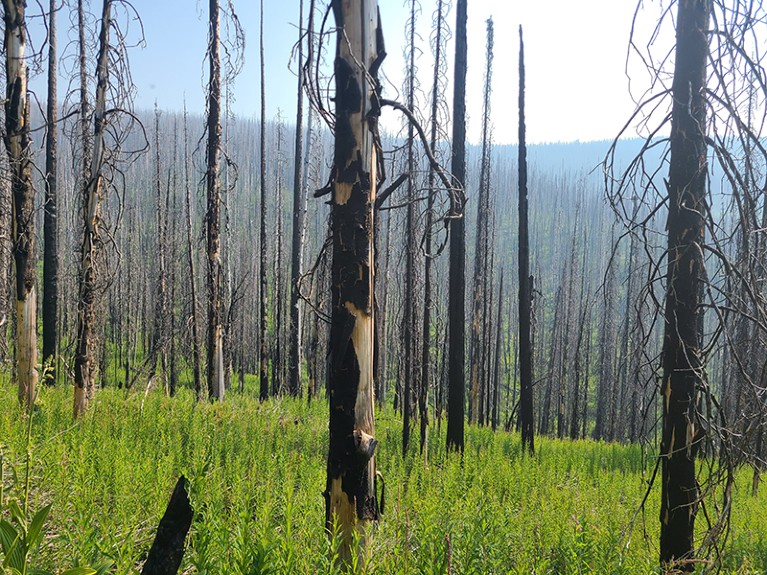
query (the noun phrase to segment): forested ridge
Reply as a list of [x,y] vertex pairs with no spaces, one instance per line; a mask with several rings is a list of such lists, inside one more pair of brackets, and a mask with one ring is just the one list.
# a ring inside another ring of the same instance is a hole
[[[129,57],[140,7],[112,0],[71,2],[45,10],[46,51],[29,58],[24,1],[4,0],[4,153],[0,158],[0,556],[11,573],[168,573],[376,572],[419,573],[574,573],[767,572],[763,489],[765,410],[767,159],[763,134],[767,78],[761,54],[764,9],[743,1],[677,0],[658,20],[675,34],[674,57],[648,63],[653,81],[615,141],[525,144],[525,60],[521,27],[519,55],[494,54],[494,23],[487,19],[485,46],[466,45],[467,0],[406,3],[411,17],[403,34],[383,28],[375,0],[296,5],[296,117],[266,116],[264,84],[269,82],[261,16],[261,114],[242,118],[229,110],[244,36],[234,3],[210,0],[205,112],[134,109]],[[485,55],[480,142],[466,140],[465,50]],[[491,110],[491,95],[500,57],[505,67],[519,56],[519,109]],[[386,46],[403,50],[408,66],[398,100],[391,99],[378,77],[386,65]],[[519,113],[518,144],[495,144],[493,116]],[[27,90],[28,62],[48,69],[47,93],[32,104]],[[430,59],[419,72],[416,22],[431,17]],[[394,132],[378,124],[383,108],[402,116],[402,128]],[[65,64],[72,80],[57,92],[56,66]],[[66,58],[56,51],[56,29],[67,30]],[[629,52],[642,59],[654,49],[632,40]],[[641,120],[641,138],[628,127]]]

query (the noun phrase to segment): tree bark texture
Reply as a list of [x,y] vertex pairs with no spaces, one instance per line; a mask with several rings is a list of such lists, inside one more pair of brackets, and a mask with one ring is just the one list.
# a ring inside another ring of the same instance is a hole
[[56,139],[57,121],[57,63],[56,54],[57,50],[56,33],[56,0],[50,0],[48,24],[49,37],[48,66],[48,97],[46,118],[47,124],[45,143],[46,147],[44,220],[43,289],[42,315],[43,345],[43,362],[51,372],[44,379],[46,383],[54,384],[56,379],[55,362],[57,342],[58,292],[58,241],[57,218],[57,143]]
[[706,119],[705,97],[708,44],[706,33],[711,9],[710,0],[683,0],[678,3],[675,70],[672,87],[673,99],[668,190],[668,244],[665,310],[665,329],[662,352],[663,377],[660,390],[663,402],[661,451],[662,471],[660,559],[662,565],[689,571],[694,570],[694,525],[699,499],[695,467],[695,456],[702,437],[697,411],[698,395],[704,375],[699,324],[702,318],[701,288],[705,275],[703,252],[705,237],[707,162],[705,133]]
[[29,102],[27,88],[25,1],[19,0],[3,0],[5,62],[6,68],[5,132],[4,137],[9,163],[12,195],[12,246],[16,277],[16,375],[19,401],[30,411],[33,407],[38,379],[37,364],[37,287],[34,192],[32,184],[32,165],[30,156]]
[[522,443],[532,453],[534,449],[533,393],[533,368],[531,328],[532,290],[533,279],[530,275],[529,260],[527,166],[525,136],[524,105],[525,78],[524,69],[524,48],[522,30],[520,26],[519,81],[519,158],[518,162],[519,176],[518,180],[519,190],[519,337],[520,385],[520,412],[519,417]]
[[[450,234],[448,316],[449,342],[447,448],[463,452],[464,446],[465,378],[465,230],[464,207],[457,199],[455,191],[452,195],[449,229]],[[455,53],[451,171],[455,181],[455,185],[463,187],[465,183],[465,167],[466,113],[465,100],[467,61],[467,0],[457,0],[456,7]]]
[[331,178],[333,187],[331,226],[333,251],[331,287],[332,306],[329,359],[330,431],[326,492],[326,527],[331,533],[335,525],[342,538],[341,559],[346,562],[355,551],[352,547],[354,529],[358,532],[364,545],[367,535],[367,525],[379,517],[375,488],[376,467],[375,463],[373,361],[374,322],[373,313],[374,261],[373,252],[374,208],[379,174],[377,127],[379,86],[377,79],[378,66],[385,55],[376,0],[333,0],[332,5],[338,32],[335,65],[336,91],[335,155]]
[[206,183],[207,187],[207,213],[206,217],[207,235],[208,322],[207,351],[207,360],[208,392],[211,399],[223,400],[225,392],[224,378],[223,327],[223,272],[221,254],[220,229],[221,217],[221,197],[219,171],[221,144],[221,120],[220,35],[220,16],[218,0],[209,0],[209,80],[207,130],[208,134]]
[[[84,413],[95,393],[98,370],[98,344],[99,332],[96,308],[101,295],[98,283],[103,270],[99,270],[99,263],[103,261],[103,241],[101,237],[101,211],[104,192],[102,168],[104,162],[106,121],[106,100],[109,77],[109,33],[111,26],[111,0],[104,0],[99,41],[96,94],[93,122],[94,128],[90,164],[84,175],[83,208],[84,235],[81,250],[80,288],[78,304],[78,324],[75,360],[75,382],[73,414],[75,418]],[[87,157],[87,138],[84,132],[83,157]],[[79,11],[82,18],[82,5]],[[84,110],[88,104],[83,103]]]

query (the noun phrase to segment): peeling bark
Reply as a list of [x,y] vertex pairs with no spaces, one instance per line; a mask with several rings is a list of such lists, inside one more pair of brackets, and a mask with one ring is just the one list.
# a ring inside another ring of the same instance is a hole
[[27,88],[27,70],[25,57],[26,39],[25,4],[22,0],[3,0],[4,22],[5,26],[4,39],[6,74],[5,127],[4,140],[9,162],[12,196],[12,245],[16,276],[16,372],[19,400],[29,411],[33,407],[38,379],[37,364],[37,290],[34,193],[32,184],[30,152],[29,107]]
[[377,68],[384,54],[376,0],[356,2],[334,0],[332,6],[338,30],[335,66],[336,88],[336,124],[331,227],[333,245],[329,391],[330,397],[330,441],[327,466],[326,503],[326,527],[331,534],[335,524],[342,538],[341,560],[347,562],[356,551],[352,548],[354,530],[359,534],[364,548],[368,534],[366,525],[380,518],[375,490],[373,359],[374,336],[373,299],[374,272],[373,267],[373,220],[378,178],[377,118],[379,114]]

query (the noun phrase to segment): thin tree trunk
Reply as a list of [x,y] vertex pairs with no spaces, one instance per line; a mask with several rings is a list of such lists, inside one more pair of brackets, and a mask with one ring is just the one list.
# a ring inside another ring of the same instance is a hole
[[57,145],[56,141],[57,119],[57,77],[56,0],[50,0],[49,7],[48,30],[49,34],[48,69],[48,87],[46,146],[45,187],[44,232],[43,281],[42,323],[43,331],[43,364],[48,372],[44,377],[44,382],[51,385],[56,383],[58,295],[58,241],[57,218]]
[[[425,252],[424,271],[424,306],[422,335],[421,372],[421,391],[419,399],[420,423],[420,454],[427,452],[428,428],[428,396],[431,377],[431,361],[430,352],[431,348],[432,270],[432,244],[431,231],[432,225],[436,175],[433,166],[430,166],[428,177],[428,194],[426,211],[424,248]],[[443,57],[444,0],[438,0],[435,27],[436,36],[434,45],[435,49],[432,88],[430,136],[429,144],[432,151],[436,150],[438,133],[440,93],[440,81]]]
[[206,175],[207,195],[206,233],[207,239],[208,309],[207,364],[208,393],[211,399],[223,400],[225,392],[224,375],[222,290],[223,276],[220,239],[221,205],[221,197],[219,171],[221,140],[220,106],[221,100],[220,55],[220,16],[218,0],[209,0],[209,71],[207,131],[208,135],[207,150],[207,171]]
[[[410,439],[410,429],[413,405],[412,399],[416,374],[415,362],[416,356],[415,334],[416,324],[414,298],[415,300],[415,259],[416,255],[415,206],[416,199],[415,182],[414,130],[412,122],[408,122],[407,155],[407,190],[406,235],[406,258],[405,273],[403,326],[404,366],[403,399],[402,404],[403,412],[402,447],[403,456],[407,453]],[[415,0],[410,0],[409,31],[407,89],[407,108],[413,111],[415,104],[415,47],[416,5]]]
[[294,171],[292,247],[290,293],[290,307],[288,377],[288,386],[291,396],[299,396],[301,392],[300,381],[300,367],[301,363],[300,350],[301,328],[299,302],[299,282],[301,271],[302,235],[304,211],[302,194],[303,190],[303,161],[302,157],[303,147],[303,34],[303,0],[299,0],[299,35],[297,59],[298,76]]
[[187,130],[188,126],[186,108],[184,108],[184,156],[185,178],[185,201],[187,232],[187,248],[188,266],[191,295],[191,320],[194,387],[198,401],[204,400],[204,390],[202,382],[202,362],[201,339],[199,331],[199,319],[200,313],[198,307],[197,284],[195,265],[195,253],[193,239],[193,226],[189,166],[188,134]]
[[261,154],[260,161],[260,267],[260,309],[259,313],[260,327],[259,365],[260,383],[259,401],[265,401],[269,395],[268,360],[268,332],[267,318],[268,300],[266,227],[267,223],[266,194],[266,108],[264,42],[264,2],[260,1],[260,46],[261,114],[260,137]]
[[527,161],[526,157],[524,107],[524,48],[521,25],[519,30],[520,42],[519,65],[519,158],[518,162],[519,172],[519,346],[520,366],[520,423],[522,443],[533,454],[534,448],[532,344],[531,335],[532,281],[529,271],[528,201],[527,196]]
[[501,268],[499,283],[498,304],[498,308],[496,322],[495,353],[495,358],[493,372],[493,396],[491,416],[491,425],[494,432],[497,427],[499,419],[500,370],[500,363],[502,344],[503,292],[503,268]]
[[[465,375],[465,230],[464,207],[458,199],[457,193],[452,191],[449,217],[450,250],[449,263],[449,353],[448,376],[449,385],[448,402],[447,448],[463,452],[464,444]],[[465,161],[466,115],[465,101],[467,58],[467,0],[456,0],[456,36],[453,109],[453,122],[451,170],[456,185],[463,189],[465,181]]]

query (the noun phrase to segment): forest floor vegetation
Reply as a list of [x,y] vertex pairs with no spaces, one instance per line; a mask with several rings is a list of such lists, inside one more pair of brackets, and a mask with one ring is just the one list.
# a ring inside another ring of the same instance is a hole
[[[195,515],[181,572],[207,574],[275,574],[332,573],[333,541],[323,534],[327,439],[327,405],[325,400],[272,399],[259,404],[256,384],[248,380],[245,394],[231,392],[224,403],[197,403],[192,392],[184,388],[172,399],[155,390],[145,398],[142,390],[102,389],[84,417],[72,422],[72,387],[41,388],[31,428],[30,510],[51,506],[40,545],[33,551],[36,566],[46,569],[110,563],[113,574],[139,573],[178,475],[186,475]],[[419,454],[415,434],[409,456],[401,457],[401,420],[392,410],[377,412],[378,466],[386,481],[386,510],[358,572],[389,574],[640,574],[657,572],[658,488],[651,493],[644,513],[636,514],[655,463],[637,446],[540,438],[533,458],[521,449],[519,434],[468,426],[464,456],[445,453],[445,424],[431,428],[427,460]],[[767,487],[751,495],[751,470],[743,470],[735,489],[731,533],[725,548],[724,572],[743,574],[767,574]],[[7,520],[10,504],[23,490],[28,427],[7,376],[0,376],[0,445],[3,461],[0,514]]]

